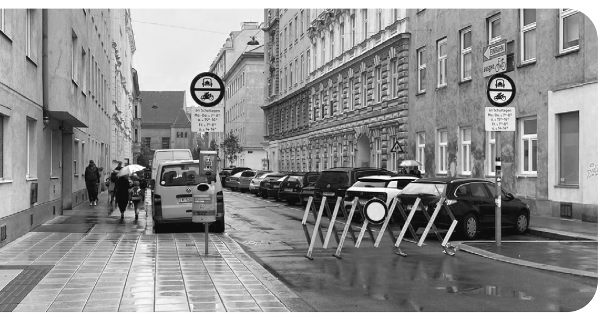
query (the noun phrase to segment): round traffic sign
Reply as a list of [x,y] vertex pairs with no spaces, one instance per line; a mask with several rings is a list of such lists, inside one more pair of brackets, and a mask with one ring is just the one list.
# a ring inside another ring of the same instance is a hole
[[218,104],[224,96],[225,91],[225,87],[220,77],[213,73],[205,72],[197,75],[190,84],[190,93],[194,101],[198,104],[205,107],[212,107]]
[[379,199],[373,198],[368,201],[365,205],[363,209],[363,214],[365,218],[369,223],[374,224],[381,224],[385,220],[387,213],[387,207],[385,203]]
[[487,97],[490,103],[495,106],[500,107],[506,106],[511,103],[515,96],[516,92],[516,88],[514,83],[511,78],[506,75],[502,74],[494,74],[489,80],[487,87]]

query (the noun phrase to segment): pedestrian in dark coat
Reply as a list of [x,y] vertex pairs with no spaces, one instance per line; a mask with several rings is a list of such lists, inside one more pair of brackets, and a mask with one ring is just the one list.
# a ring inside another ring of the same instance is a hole
[[124,219],[124,214],[129,201],[129,196],[130,182],[129,177],[126,175],[118,178],[115,189],[115,198],[117,202],[121,215],[121,219]]
[[90,204],[90,206],[97,205],[98,197],[98,186],[101,178],[99,170],[95,165],[93,160],[89,160],[89,166],[86,167],[84,175],[86,186],[88,193]]

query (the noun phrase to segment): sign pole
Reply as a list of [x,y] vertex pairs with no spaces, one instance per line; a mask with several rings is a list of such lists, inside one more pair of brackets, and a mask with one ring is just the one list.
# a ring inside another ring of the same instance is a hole
[[502,175],[501,168],[501,131],[496,131],[496,159],[495,163],[496,179],[496,196],[495,223],[495,232],[496,246],[499,247],[501,246],[501,196],[502,188],[501,179]]

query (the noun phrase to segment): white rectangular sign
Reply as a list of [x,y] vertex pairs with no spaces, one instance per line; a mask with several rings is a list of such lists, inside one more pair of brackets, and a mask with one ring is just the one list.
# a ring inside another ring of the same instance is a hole
[[499,57],[488,60],[484,62],[483,63],[483,77],[488,77],[495,74],[505,72],[507,67],[506,60],[507,57],[508,56],[504,55]]
[[515,120],[516,122],[515,107],[485,107],[485,131],[515,131]]
[[192,132],[196,133],[215,132],[224,132],[224,108],[216,107],[191,107],[191,128]]

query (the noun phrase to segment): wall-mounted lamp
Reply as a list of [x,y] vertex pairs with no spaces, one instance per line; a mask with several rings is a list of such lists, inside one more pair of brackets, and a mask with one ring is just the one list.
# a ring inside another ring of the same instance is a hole
[[43,119],[43,130],[47,128],[50,122],[50,121],[49,117],[45,116]]

